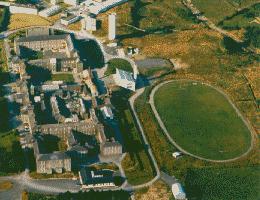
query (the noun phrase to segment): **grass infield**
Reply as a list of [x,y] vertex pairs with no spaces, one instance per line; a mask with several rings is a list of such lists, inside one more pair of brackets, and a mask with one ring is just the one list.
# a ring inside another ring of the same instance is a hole
[[195,83],[187,81],[180,81],[165,84],[158,89],[154,97],[156,107],[158,112],[168,131],[172,137],[182,148],[191,153],[205,158],[218,160],[234,158],[244,153],[249,149],[251,139],[249,130],[225,97],[215,89],[200,83]]

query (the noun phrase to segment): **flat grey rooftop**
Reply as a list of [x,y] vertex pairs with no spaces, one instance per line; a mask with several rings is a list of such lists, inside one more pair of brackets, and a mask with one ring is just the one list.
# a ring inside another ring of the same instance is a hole
[[23,37],[18,39],[17,42],[28,42],[41,41],[56,40],[63,40],[68,39],[66,38],[70,35],[66,34],[64,35],[43,35],[37,36]]

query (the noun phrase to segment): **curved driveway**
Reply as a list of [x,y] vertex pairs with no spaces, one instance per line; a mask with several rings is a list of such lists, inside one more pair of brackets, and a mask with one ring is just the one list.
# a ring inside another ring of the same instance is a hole
[[[154,96],[157,90],[164,85],[171,82],[182,81],[180,80],[169,80],[171,81],[166,81],[159,84],[153,88],[150,94],[149,102],[151,106],[153,112],[160,126],[167,138],[170,142],[172,144],[180,151],[185,154],[198,159],[211,162],[216,162],[221,163],[228,162],[232,162],[237,160],[248,155],[254,147],[255,135],[255,133],[253,129],[249,123],[243,116],[237,108],[230,99],[223,91],[218,88],[208,84],[204,83],[201,83],[208,86],[216,90],[222,94],[225,97],[235,110],[240,118],[241,118],[246,125],[249,130],[251,134],[251,141],[250,148],[243,154],[237,157],[231,159],[221,160],[217,160],[209,159],[199,156],[193,154],[187,151],[180,146],[173,140],[168,131],[165,125],[161,119],[159,114],[157,110],[156,109],[154,101]],[[194,81],[192,80],[183,80],[186,81]],[[197,81],[193,80],[195,81],[193,82],[199,82]]]

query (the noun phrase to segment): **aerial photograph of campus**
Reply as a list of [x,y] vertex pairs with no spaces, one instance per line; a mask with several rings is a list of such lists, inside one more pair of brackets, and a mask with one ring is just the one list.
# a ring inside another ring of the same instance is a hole
[[260,200],[260,0],[0,0],[0,200]]

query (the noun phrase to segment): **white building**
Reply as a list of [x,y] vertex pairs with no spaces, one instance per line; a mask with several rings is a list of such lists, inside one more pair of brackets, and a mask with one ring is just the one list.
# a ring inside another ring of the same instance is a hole
[[31,5],[18,4],[14,4],[9,7],[10,13],[14,14],[17,13],[28,14],[32,14],[36,15],[38,14],[38,10],[35,6]]
[[108,39],[110,40],[114,40],[116,37],[116,13],[113,13],[109,15],[108,18]]
[[60,13],[61,8],[59,7],[61,6],[55,5],[53,6],[52,6],[43,10],[39,12],[39,15],[43,17],[47,17],[57,14],[59,11]]
[[172,191],[173,195],[176,200],[186,200],[186,195],[180,183],[176,183],[172,185]]
[[118,69],[116,69],[116,74],[113,75],[114,80],[116,84],[117,85],[124,88],[134,91],[135,91],[135,83],[136,85],[135,80],[133,74],[133,73]]
[[56,5],[62,2],[62,0],[52,0],[49,2],[53,5]]
[[70,24],[71,24],[79,20],[81,18],[79,16],[71,15],[70,15],[66,17],[62,17],[61,20],[61,24],[67,26]]
[[114,117],[113,113],[111,108],[107,106],[104,106],[100,108],[101,111],[104,118],[105,119],[113,119]]
[[64,0],[64,3],[70,5],[75,6],[79,5],[79,0]]
[[59,85],[55,85],[45,84],[46,85],[42,85],[41,88],[43,91],[54,91],[59,89]]
[[88,31],[96,31],[97,29],[96,23],[97,25],[97,23],[95,18],[88,16],[82,21],[85,23],[85,26],[82,26]]
[[98,0],[87,0],[83,2],[82,1],[81,5],[85,5],[87,7],[89,12],[95,15],[99,15],[98,14],[106,11],[114,7],[124,3],[125,2],[127,2],[127,0],[104,0],[106,1]]

